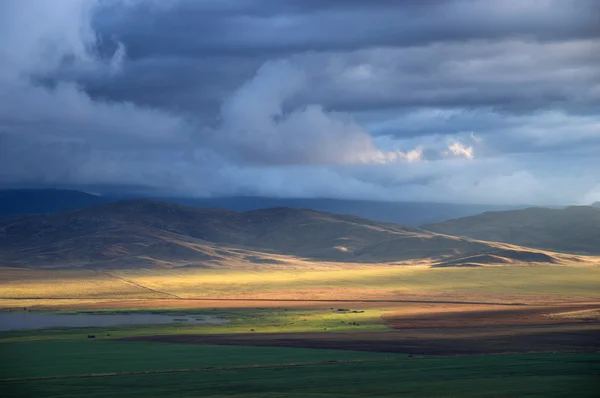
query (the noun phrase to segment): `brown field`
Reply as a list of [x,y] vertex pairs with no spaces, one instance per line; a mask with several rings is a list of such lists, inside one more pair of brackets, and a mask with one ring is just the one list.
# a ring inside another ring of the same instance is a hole
[[[553,317],[552,314],[577,311],[599,310],[600,303],[561,304],[526,306],[490,305],[434,303],[373,303],[355,302],[347,304],[353,308],[362,309],[373,308],[386,309],[383,319],[392,330],[388,332],[364,332],[342,333],[313,332],[309,333],[242,333],[222,335],[209,334],[130,337],[125,340],[168,342],[191,344],[274,346],[355,350],[430,355],[470,355],[527,352],[565,352],[578,351],[587,352],[600,350],[600,321],[586,318],[567,318]],[[336,302],[305,302],[301,303],[279,302],[278,305],[322,308],[336,304]],[[260,306],[269,306],[276,302],[260,302]]]

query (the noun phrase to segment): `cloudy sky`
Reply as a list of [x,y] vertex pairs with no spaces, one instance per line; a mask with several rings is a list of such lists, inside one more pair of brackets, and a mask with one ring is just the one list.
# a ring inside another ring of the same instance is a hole
[[73,187],[90,191],[115,190],[191,196],[254,195],[284,197],[320,197],[484,203],[552,204],[589,203],[600,199],[600,2],[596,0],[57,0],[1,0],[0,5],[0,187],[29,186]]

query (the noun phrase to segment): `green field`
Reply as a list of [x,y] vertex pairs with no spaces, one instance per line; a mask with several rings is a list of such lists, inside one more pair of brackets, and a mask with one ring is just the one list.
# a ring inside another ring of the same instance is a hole
[[0,344],[0,355],[3,360],[0,364],[0,378],[38,377],[96,373],[145,371],[154,370],[239,366],[322,361],[398,357],[398,355],[378,353],[311,349],[267,347],[260,348],[248,347],[190,345],[180,344],[118,341],[69,340]]
[[[600,354],[550,354],[410,359],[399,355],[306,349],[204,346],[133,342],[95,341],[45,341],[39,342],[1,344],[0,350],[3,360],[0,366],[1,378],[80,375],[98,373],[194,369],[179,373],[162,373],[0,382],[2,397],[94,397],[117,396],[148,397],[354,397],[495,397],[516,396],[539,397],[597,397],[600,367]],[[270,367],[226,369],[205,369],[209,367],[228,367],[250,365],[279,365]],[[351,363],[330,363],[345,360],[370,360],[375,362]],[[298,366],[285,366],[304,362],[324,362],[320,364]]]
[[[390,330],[384,323],[380,316],[384,311],[374,310],[364,310],[359,313],[347,312],[340,312],[335,309],[309,309],[303,310],[293,309],[269,308],[263,309],[247,308],[243,309],[189,310],[184,312],[180,311],[155,310],[150,312],[154,314],[166,314],[191,318],[195,315],[199,316],[208,315],[226,319],[228,323],[212,324],[194,324],[186,322],[175,322],[168,324],[126,325],[84,328],[80,327],[59,327],[43,329],[30,329],[10,331],[0,331],[0,343],[36,340],[78,339],[86,339],[88,334],[94,334],[98,339],[106,338],[110,339],[135,336],[181,334],[220,334],[247,333],[253,330],[258,333],[291,332],[377,332]],[[138,311],[95,311],[99,313],[135,313]],[[64,311],[60,313],[72,313],[72,310]]]

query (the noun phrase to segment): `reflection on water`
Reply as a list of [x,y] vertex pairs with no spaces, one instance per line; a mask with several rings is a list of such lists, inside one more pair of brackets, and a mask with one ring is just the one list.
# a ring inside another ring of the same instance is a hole
[[23,329],[34,329],[56,327],[100,327],[131,324],[161,324],[183,322],[190,324],[216,324],[228,322],[221,318],[211,316],[191,315],[167,315],[142,313],[124,314],[91,314],[83,313],[71,314],[37,313],[20,311],[18,312],[0,312],[0,331],[16,330]]

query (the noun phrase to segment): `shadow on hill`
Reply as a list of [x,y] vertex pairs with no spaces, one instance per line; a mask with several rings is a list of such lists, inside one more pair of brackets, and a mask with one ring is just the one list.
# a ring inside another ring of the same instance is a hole
[[535,263],[558,264],[562,262],[559,258],[545,253],[535,251],[506,249],[488,253],[478,254],[442,262],[441,262],[432,266],[435,267],[475,266],[492,265],[506,265],[514,263]]

